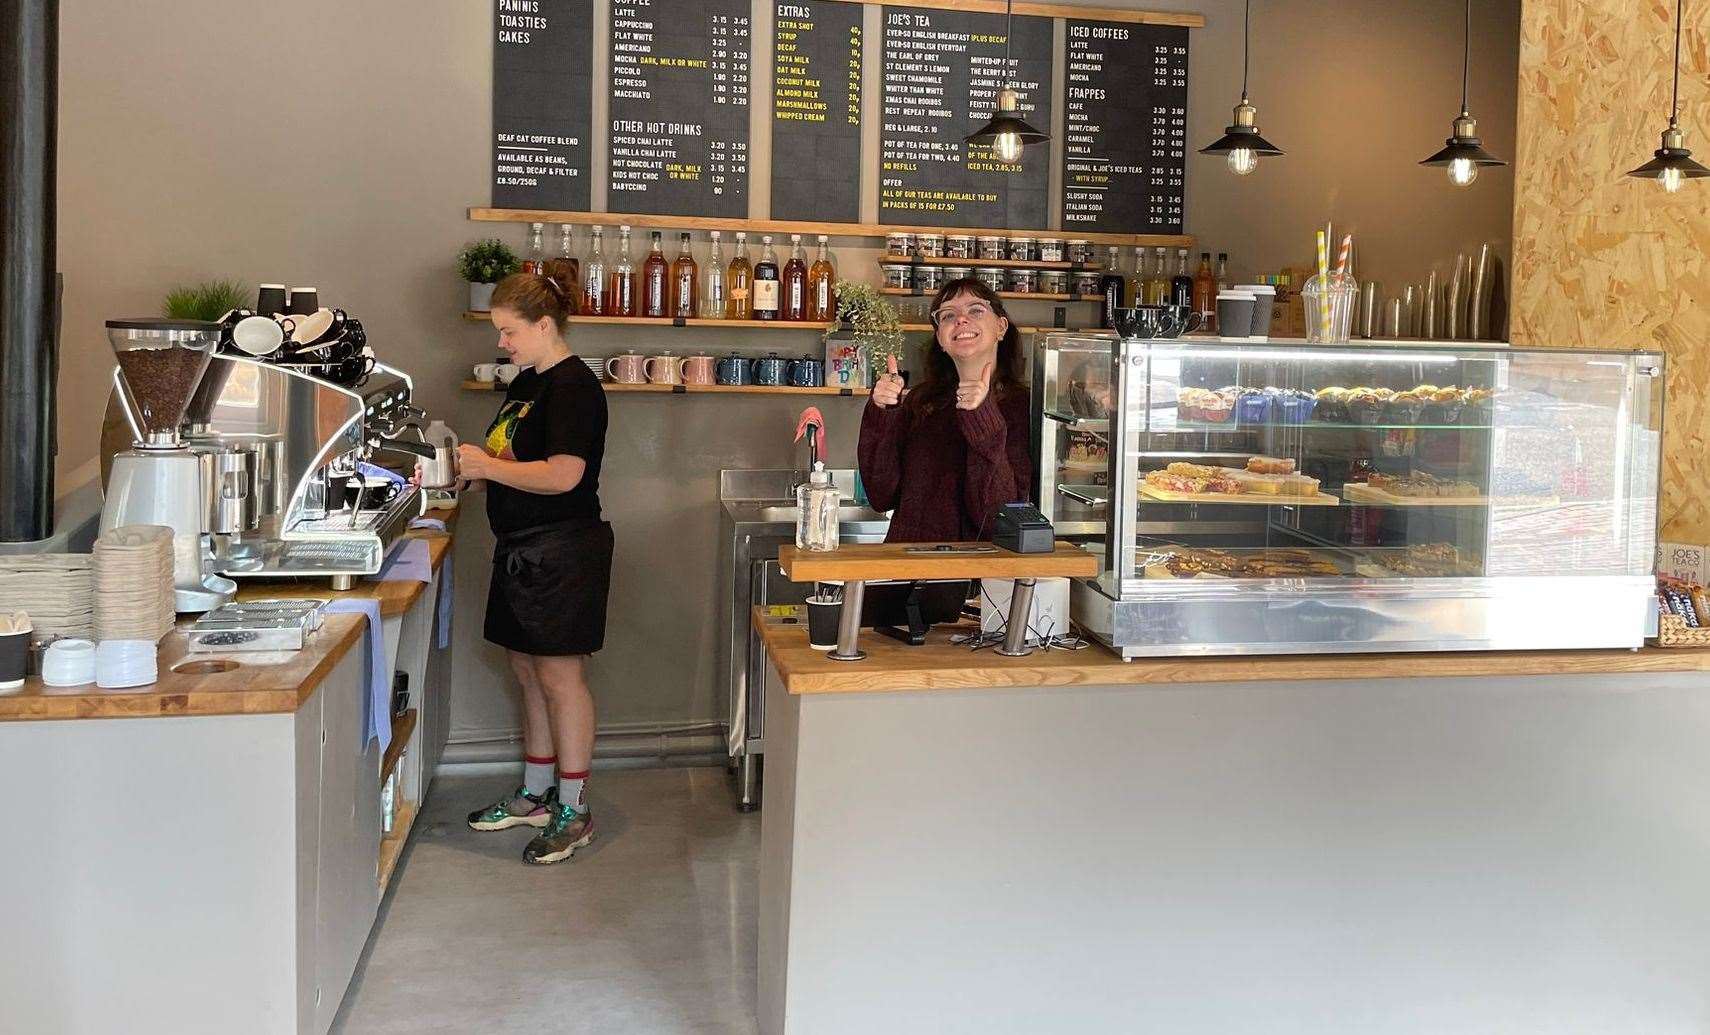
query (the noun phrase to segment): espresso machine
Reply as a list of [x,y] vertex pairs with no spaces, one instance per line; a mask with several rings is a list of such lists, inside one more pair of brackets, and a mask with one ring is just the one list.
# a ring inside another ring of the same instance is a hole
[[220,337],[219,324],[188,320],[137,319],[107,321],[108,337],[118,359],[114,382],[131,418],[132,448],[114,454],[100,522],[101,533],[122,526],[138,524],[166,526],[173,530],[175,608],[180,612],[204,612],[232,599],[236,584],[218,575],[206,520],[207,503],[204,458],[186,444],[179,428],[208,369]]
[[[357,378],[335,380],[322,369],[221,352],[206,357],[205,368],[172,428],[198,474],[193,493],[186,473],[184,521],[193,508],[208,546],[211,570],[226,579],[296,577],[328,578],[334,590],[350,589],[357,577],[379,572],[389,548],[424,510],[421,490],[374,462],[382,452],[414,457],[434,453],[421,443],[424,413],[412,405],[412,381],[401,372],[376,362]],[[123,472],[122,453],[112,454],[127,430],[139,440],[170,414],[153,414],[129,387],[136,378],[120,358],[102,453],[114,456],[107,495],[110,510]]]

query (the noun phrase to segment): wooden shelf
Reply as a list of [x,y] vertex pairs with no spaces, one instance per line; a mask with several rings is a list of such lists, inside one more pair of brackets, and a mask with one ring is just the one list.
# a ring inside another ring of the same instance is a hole
[[[917,548],[941,545],[929,543],[844,544],[832,552],[803,551],[791,544],[780,546],[779,565],[786,578],[794,582],[838,580],[1064,577],[1092,577],[1098,573],[1098,558],[1080,547],[1063,541],[1056,541],[1053,552],[1021,554],[999,549],[989,553],[915,552]],[[946,544],[974,547],[991,545],[982,543]]]
[[[695,385],[635,384],[604,381],[601,387],[608,393],[684,394],[688,395],[705,394],[800,395],[827,396],[868,396],[868,389],[850,389],[828,386],[820,387],[748,385]],[[465,391],[497,391],[506,387],[496,382],[465,380],[461,385]]]
[[1059,270],[1075,272],[1102,272],[1105,266],[1092,264],[1080,265],[1070,262],[1055,262],[1020,260],[1004,260],[915,256],[903,256],[887,252],[876,260],[881,265],[892,265],[905,263],[929,266],[949,266]]
[[419,710],[412,708],[399,715],[393,717],[391,741],[383,755],[380,771],[380,779],[382,783],[391,775],[416,726]]
[[[1018,332],[1025,334],[1035,334],[1055,332],[1091,335],[1116,335],[1113,330],[1098,328],[1073,328],[1017,325]],[[901,323],[898,329],[905,332],[919,332],[930,333],[935,329],[929,324]]]
[[[1104,295],[1078,295],[1061,293],[1023,292],[997,292],[998,296],[1003,299],[1029,301],[1069,301],[1103,303]],[[883,295],[924,298],[928,295],[911,289],[886,288],[879,289]]]
[[752,233],[825,235],[847,237],[884,237],[893,232],[912,233],[971,233],[989,236],[1069,238],[1107,245],[1192,247],[1195,239],[1190,235],[1120,234],[1044,229],[967,228],[934,226],[792,221],[660,215],[471,207],[466,211],[471,221],[521,223],[546,223],[613,226],[624,225],[681,230],[746,231]]
[[[822,332],[832,325],[822,322],[775,320],[734,320],[691,318],[680,320],[672,318],[572,315],[567,320],[573,324],[590,324],[707,328],[741,328],[779,330],[809,330]],[[465,310],[463,319],[475,322],[488,322],[490,313]]]
[[378,865],[378,879],[380,894],[384,895],[406,844],[418,811],[416,803],[402,799],[395,805],[394,826],[392,833],[383,837],[380,846]]

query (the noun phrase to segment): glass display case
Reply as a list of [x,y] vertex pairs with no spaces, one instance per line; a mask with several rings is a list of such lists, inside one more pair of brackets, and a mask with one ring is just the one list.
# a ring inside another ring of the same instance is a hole
[[1124,339],[1055,334],[1040,340],[1034,352],[1033,404],[1039,502],[1060,536],[1080,540],[1104,558],[1100,576],[1074,584],[1072,614],[1082,628],[1129,658],[1146,655],[1637,647],[1654,624],[1653,579],[1664,360],[1659,353],[1529,349],[1482,343],[1362,342],[1340,345],[1205,339]]

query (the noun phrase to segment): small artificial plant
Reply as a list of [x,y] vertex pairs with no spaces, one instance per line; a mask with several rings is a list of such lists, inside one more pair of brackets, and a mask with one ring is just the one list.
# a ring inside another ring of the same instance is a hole
[[837,323],[826,331],[823,338],[828,341],[841,330],[851,332],[858,343],[866,349],[876,368],[888,356],[900,356],[904,341],[895,307],[872,285],[840,279],[834,286],[837,300]]
[[253,294],[237,281],[216,280],[194,285],[179,286],[169,291],[162,303],[162,316],[172,319],[215,321],[234,309],[247,307],[253,300]]
[[517,271],[520,265],[517,256],[508,245],[497,239],[487,239],[469,244],[457,256],[458,272],[464,280],[471,283],[492,284]]

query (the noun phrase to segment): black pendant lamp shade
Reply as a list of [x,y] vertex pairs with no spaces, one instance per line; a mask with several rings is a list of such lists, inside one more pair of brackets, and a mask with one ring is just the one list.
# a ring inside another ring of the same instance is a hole
[[997,109],[990,120],[964,139],[966,143],[991,147],[999,160],[1010,163],[1019,162],[1024,146],[1047,141],[1050,137],[1018,116],[1019,94],[1009,83],[1010,38],[1013,28],[1012,0],[1006,0],[1006,14],[1004,84],[998,95]]
[[1243,80],[1240,103],[1234,107],[1232,124],[1226,127],[1224,135],[1210,145],[1200,149],[1201,154],[1226,156],[1230,171],[1238,175],[1247,175],[1256,168],[1258,158],[1284,155],[1283,151],[1272,144],[1262,136],[1256,123],[1256,109],[1248,98],[1248,59],[1250,47],[1250,22],[1251,0],[1247,0],[1245,7],[1243,37]]
[[1654,153],[1653,159],[1625,174],[1630,177],[1658,180],[1666,192],[1673,193],[1678,190],[1684,180],[1710,176],[1710,170],[1691,158],[1691,151],[1684,146],[1684,136],[1678,125],[1679,102],[1678,97],[1680,43],[1683,0],[1677,0],[1674,64],[1673,98],[1667,127],[1661,136],[1661,146]]
[[1481,140],[1477,135],[1476,120],[1470,115],[1468,102],[1470,61],[1471,0],[1466,0],[1464,8],[1463,69],[1463,86],[1461,112],[1453,121],[1452,135],[1445,141],[1446,146],[1420,163],[1424,166],[1446,167],[1451,184],[1461,187],[1469,186],[1477,177],[1479,167],[1502,166],[1506,163],[1483,149]]

